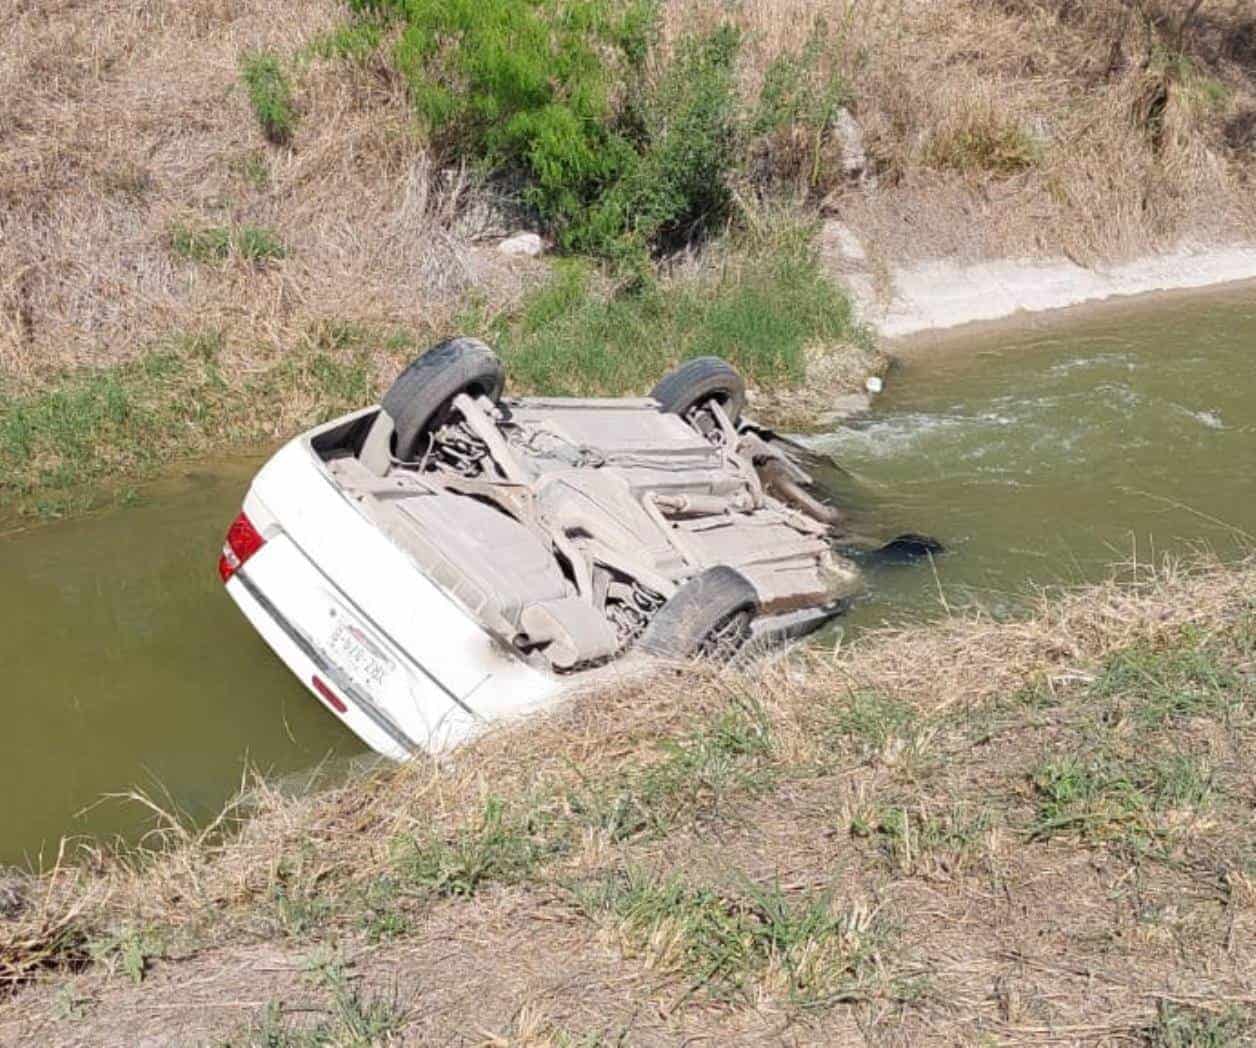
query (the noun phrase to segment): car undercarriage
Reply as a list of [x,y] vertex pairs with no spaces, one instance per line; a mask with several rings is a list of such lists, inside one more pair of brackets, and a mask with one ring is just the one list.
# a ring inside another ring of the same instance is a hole
[[600,664],[634,647],[669,658],[734,652],[753,636],[803,633],[837,614],[859,587],[858,569],[833,549],[837,513],[807,494],[808,477],[756,426],[740,418],[745,389],[735,371],[717,358],[698,358],[663,379],[648,399],[503,398],[501,364],[482,342],[455,338],[424,355],[394,385],[377,416],[324,438],[319,452],[336,484],[439,585],[514,653],[538,667],[565,673]]

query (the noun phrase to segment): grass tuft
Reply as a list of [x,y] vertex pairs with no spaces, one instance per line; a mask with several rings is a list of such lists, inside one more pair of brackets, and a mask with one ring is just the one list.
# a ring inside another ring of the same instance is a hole
[[241,66],[241,78],[247,90],[250,103],[265,137],[273,144],[286,145],[291,141],[297,124],[297,114],[293,104],[290,84],[277,57],[269,52],[256,52],[245,56]]
[[561,838],[544,836],[545,825],[539,814],[532,811],[521,812],[517,805],[509,805],[498,798],[490,798],[485,804],[478,823],[460,830],[450,840],[434,834],[404,836],[394,843],[394,869],[406,883],[437,896],[471,897],[487,883],[512,883],[529,878],[539,865],[565,845]]
[[1028,170],[1040,162],[1042,151],[1038,144],[1019,126],[991,121],[974,121],[963,125],[940,130],[931,139],[925,151],[924,163],[932,167],[961,173],[986,172],[1000,176],[1008,176]]
[[1253,1028],[1250,1017],[1234,1006],[1213,1011],[1184,1006],[1162,999],[1159,1003],[1155,1022],[1144,1031],[1144,1039],[1149,1048],[1236,1048],[1240,1045],[1249,1043]]
[[176,255],[187,260],[205,264],[225,262],[234,253],[240,258],[255,265],[284,258],[287,253],[285,246],[271,230],[252,226],[196,228],[177,223],[170,231],[170,248]]
[[361,65],[377,51],[383,38],[384,25],[376,20],[359,18],[345,22],[316,36],[308,46],[309,54],[327,60],[339,60]]
[[792,1004],[807,1007],[866,999],[880,982],[879,962],[890,938],[888,925],[874,909],[837,905],[831,893],[807,893],[791,898],[776,884],[764,886],[742,878],[734,892],[693,884],[678,875],[662,878],[635,868],[579,891],[576,895],[588,913],[612,915],[635,950],[642,952],[651,966],[662,973],[682,977],[686,983],[685,997],[698,992],[721,1002],[746,997],[756,981],[772,972]]
[[980,856],[983,843],[990,831],[999,821],[993,808],[962,802],[933,811],[921,801],[915,804],[891,805],[881,807],[868,816],[859,815],[852,820],[851,831],[855,836],[874,838],[892,869],[901,876],[954,875],[966,869]]
[[93,963],[105,965],[109,971],[119,968],[135,984],[142,982],[152,960],[164,957],[167,948],[160,935],[152,929],[132,927],[124,927],[87,942],[87,949]]
[[[267,1048],[321,1048],[325,1046],[342,1046],[346,1048],[362,1048],[389,1043],[404,1024],[406,1016],[396,995],[367,995],[354,986],[345,965],[337,959],[317,956],[308,963],[309,979],[326,994],[328,1017],[312,1025],[296,1025],[287,1017],[282,1000],[269,1001],[257,1019],[242,1033],[223,1042],[225,1048],[263,1045]],[[309,1012],[309,1008],[298,1008],[296,1013]]]
[[1120,759],[1107,750],[1067,754],[1046,760],[1031,774],[1038,800],[1037,817],[1027,832],[1032,840],[1072,833],[1090,841],[1114,839],[1133,844],[1167,834],[1174,828],[1155,816],[1202,811],[1211,803],[1215,789],[1213,771],[1206,760],[1192,754],[1154,751]]

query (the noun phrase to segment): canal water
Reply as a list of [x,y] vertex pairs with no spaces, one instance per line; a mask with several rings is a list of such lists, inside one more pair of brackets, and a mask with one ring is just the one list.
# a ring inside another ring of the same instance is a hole
[[[843,467],[826,472],[862,530],[885,537],[897,530],[929,531],[949,547],[936,561],[908,566],[869,565],[869,597],[843,623],[844,631],[976,602],[996,614],[1013,613],[1034,588],[1101,578],[1115,562],[1207,547],[1228,556],[1252,546],[1256,525],[1256,290],[1248,289],[1052,318],[1050,324],[958,338],[909,350],[869,415],[807,442]],[[137,787],[195,820],[211,817],[238,788],[246,765],[279,777],[360,754],[363,747],[310,698],[249,627],[222,591],[215,572],[217,551],[258,460],[244,460],[206,470],[178,469],[133,506],[0,538],[0,591],[5,597],[0,647],[7,699],[0,758],[0,864],[36,865],[53,857],[62,834],[136,835],[152,822],[137,805],[103,796]]]
[[68,522],[46,525],[0,539],[0,591],[3,595],[0,665],[4,667],[5,718],[0,755],[0,864],[34,865],[54,859],[63,834],[124,835],[133,840],[154,822],[136,803],[105,797],[137,787],[192,821],[208,820],[239,789],[246,766],[281,776],[360,752],[362,746],[314,702],[253,632],[223,591],[215,566],[225,531],[260,460],[232,462],[209,470],[181,469],[147,491],[139,504]]
[[1014,329],[911,344],[868,416],[806,442],[844,468],[824,477],[853,510],[855,528],[884,537],[899,529],[923,531],[942,539],[949,551],[930,564],[868,566],[869,595],[844,624],[846,630],[976,604],[995,615],[1016,613],[1036,588],[1078,584],[1103,577],[1120,564],[1207,549],[1227,557],[1256,546],[1256,286],[1239,289],[1072,311]]

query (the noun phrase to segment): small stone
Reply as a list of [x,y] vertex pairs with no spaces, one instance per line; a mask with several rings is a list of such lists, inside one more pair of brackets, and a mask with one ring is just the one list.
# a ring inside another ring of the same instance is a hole
[[869,394],[874,395],[881,393],[884,388],[884,381],[878,376],[868,376],[865,380],[865,388]]
[[509,255],[523,255],[531,257],[537,257],[544,253],[545,247],[543,240],[538,234],[531,232],[519,232],[500,242],[498,246],[499,252]]
[[27,901],[25,880],[17,875],[7,875],[0,871],[0,918],[17,918],[25,908]]

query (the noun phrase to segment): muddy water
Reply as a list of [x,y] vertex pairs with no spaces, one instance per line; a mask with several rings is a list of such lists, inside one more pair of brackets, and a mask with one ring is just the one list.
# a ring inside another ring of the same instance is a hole
[[3,669],[5,723],[0,744],[0,865],[52,858],[62,834],[137,834],[153,824],[136,805],[101,797],[136,785],[198,820],[217,812],[239,786],[245,763],[279,774],[312,767],[331,755],[358,753],[361,745],[313,702],[264,646],[225,596],[215,571],[217,551],[258,460],[208,471],[182,470],[147,492],[141,504],[0,538],[0,665]]
[[1117,562],[1206,546],[1227,556],[1256,543],[1256,287],[1076,313],[1023,328],[911,347],[871,414],[832,434],[811,439],[852,474],[837,481],[866,530],[885,533],[897,525],[938,535],[951,549],[933,565],[873,568],[868,599],[845,623],[849,627],[976,602],[997,614],[1016,611],[1028,589],[1099,578]]
[[[851,471],[837,480],[863,528],[883,535],[903,526],[939,535],[952,550],[934,565],[872,569],[870,598],[847,619],[845,629],[977,600],[998,613],[1014,611],[1028,587],[1093,579],[1136,551],[1141,558],[1202,543],[1232,554],[1256,535],[1256,291],[1248,290],[1059,320],[1047,327],[958,339],[910,355],[868,417],[814,441]],[[258,462],[243,461],[209,471],[178,470],[137,505],[0,539],[0,665],[4,671],[6,721],[0,751],[0,863],[30,863],[68,833],[137,835],[149,824],[136,806],[99,798],[138,785],[197,819],[215,813],[238,785],[245,762],[279,775],[362,752],[360,745],[311,699],[257,638],[222,591],[214,570],[221,537]]]

